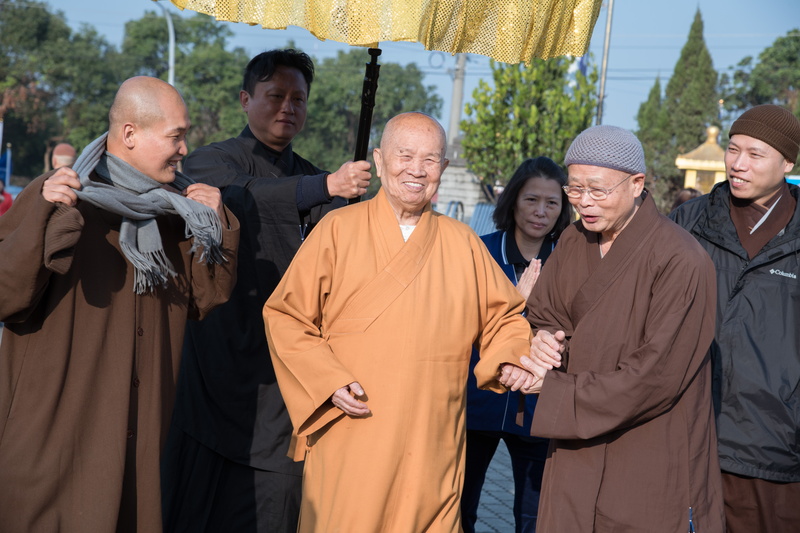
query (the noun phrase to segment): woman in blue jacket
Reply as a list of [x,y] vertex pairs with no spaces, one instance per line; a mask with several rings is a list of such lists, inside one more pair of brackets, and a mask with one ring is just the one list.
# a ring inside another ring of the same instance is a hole
[[[537,395],[522,396],[519,392],[508,392],[501,395],[478,389],[473,371],[479,355],[473,350],[467,390],[467,439],[465,480],[461,503],[463,533],[474,533],[480,496],[487,469],[501,439],[506,443],[511,459],[515,486],[514,515],[517,533],[530,533],[535,531],[542,477],[548,446],[548,440],[529,436]],[[499,198],[493,217],[498,231],[481,237],[492,255],[523,297],[527,299],[538,276],[540,266],[545,263],[561,233],[571,222],[571,207],[561,188],[567,181],[562,169],[548,157],[537,157],[523,162],[513,175]],[[516,423],[520,402],[524,402],[523,426]]]

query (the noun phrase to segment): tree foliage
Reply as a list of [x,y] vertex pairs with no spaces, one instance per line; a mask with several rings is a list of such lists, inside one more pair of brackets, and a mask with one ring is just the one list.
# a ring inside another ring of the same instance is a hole
[[[245,116],[241,110],[238,96],[244,70],[249,58],[243,48],[226,49],[233,32],[227,27],[219,24],[210,17],[199,13],[189,18],[173,17],[176,41],[175,60],[175,82],[187,105],[193,125],[187,138],[191,149],[238,134],[245,122]],[[135,75],[145,75],[167,79],[169,68],[167,41],[165,37],[167,29],[165,19],[154,12],[146,12],[142,18],[126,23],[122,50],[127,66],[125,78]]]
[[462,150],[469,167],[485,184],[492,185],[497,181],[505,184],[521,162],[528,158],[544,155],[559,163],[563,161],[567,148],[576,135],[591,125],[595,114],[597,100],[596,91],[597,71],[593,66],[587,77],[581,71],[571,72],[572,59],[562,57],[549,60],[535,60],[528,66],[523,64],[511,65],[490,61],[493,85],[482,79],[473,93],[473,102],[465,106],[467,118],[461,122],[462,137]]
[[698,8],[688,36],[662,98],[660,76],[656,81],[646,101],[641,104],[637,116],[638,129],[637,134],[645,151],[648,178],[653,180],[650,186],[657,204],[662,211],[667,211],[672,203],[675,195],[683,186],[683,175],[674,162],[678,155],[692,151],[705,140],[708,125],[719,124],[718,110],[717,73],[713,67],[711,56],[704,41],[702,16]]
[[[343,163],[353,158],[361,106],[361,98],[366,64],[370,58],[365,49],[355,48],[345,51],[341,51],[334,57],[315,62],[316,77],[309,97],[306,126],[293,144],[296,150],[319,167],[334,171]],[[423,74],[414,63],[403,67],[396,63],[386,62],[381,64],[370,138],[370,146],[374,146],[379,139],[386,121],[400,113],[410,111],[420,111],[433,116],[439,116],[442,103],[433,86],[426,86],[422,83]]]
[[779,37],[774,43],[759,54],[757,62],[751,55],[741,60],[736,67],[729,68],[734,72],[722,74],[720,82],[720,89],[729,121],[734,119],[751,106],[770,103],[783,106],[791,110],[796,116],[800,117],[800,29],[793,29],[784,36]]
[[636,117],[638,126],[636,134],[643,146],[647,170],[646,175],[648,187],[652,192],[659,208],[665,211],[671,203],[671,195],[670,184],[668,180],[658,178],[671,175],[675,170],[674,159],[670,159],[672,141],[670,132],[669,121],[660,82],[660,76],[658,76],[645,102],[641,104]]
[[15,167],[41,166],[41,146],[46,141],[55,125],[56,101],[53,88],[46,73],[57,67],[57,58],[63,59],[63,51],[69,43],[70,29],[63,21],[63,17],[52,14],[45,4],[39,2],[12,0],[0,4],[0,120],[4,121],[3,144],[14,140]]

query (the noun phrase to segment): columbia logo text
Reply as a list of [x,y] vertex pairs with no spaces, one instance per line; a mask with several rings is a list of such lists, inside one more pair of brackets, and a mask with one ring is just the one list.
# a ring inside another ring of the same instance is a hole
[[778,275],[794,279],[797,279],[797,275],[793,273],[790,273],[775,269],[770,269],[770,274]]

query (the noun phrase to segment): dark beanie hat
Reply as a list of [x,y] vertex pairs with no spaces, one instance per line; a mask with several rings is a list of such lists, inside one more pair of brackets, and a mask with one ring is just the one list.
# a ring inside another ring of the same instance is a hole
[[800,121],[787,109],[776,105],[766,104],[754,107],[743,113],[732,125],[729,132],[729,137],[739,134],[749,136],[761,140],[774,148],[792,163],[796,162],[800,145]]
[[646,169],[643,148],[637,137],[629,131],[619,127],[607,125],[598,125],[587,129],[580,133],[572,142],[565,156],[565,166],[580,164],[608,168],[632,174],[645,173]]

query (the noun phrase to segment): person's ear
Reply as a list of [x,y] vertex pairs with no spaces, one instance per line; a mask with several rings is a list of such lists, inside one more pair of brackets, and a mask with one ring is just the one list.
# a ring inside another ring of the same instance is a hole
[[122,135],[122,142],[125,147],[129,149],[135,148],[136,140],[135,135],[138,128],[135,124],[131,123],[125,123],[122,127],[121,131]]
[[250,94],[246,91],[245,90],[241,90],[239,95],[240,99],[240,103],[242,108],[244,112],[247,112],[250,98]]
[[631,179],[634,185],[634,195],[637,199],[641,195],[645,186],[645,173],[638,173],[633,175]]
[[383,163],[380,148],[374,148],[373,153],[373,157],[375,164],[375,168],[377,177],[381,179],[382,173],[382,169]]

